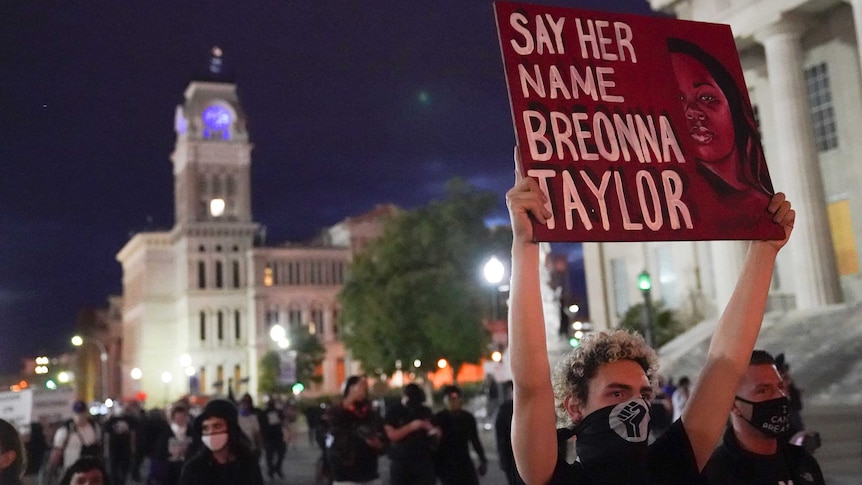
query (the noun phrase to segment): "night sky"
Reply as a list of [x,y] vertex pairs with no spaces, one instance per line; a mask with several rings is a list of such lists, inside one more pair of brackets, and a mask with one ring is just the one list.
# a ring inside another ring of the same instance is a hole
[[[0,4],[0,289],[0,373],[17,373],[20,357],[66,350],[80,308],[106,305],[106,296],[121,293],[121,268],[114,256],[135,231],[169,229],[173,224],[173,182],[170,155],[174,146],[173,115],[191,78],[206,68],[213,45],[223,48],[225,66],[234,73],[252,141],[252,207],[255,220],[267,227],[268,243],[306,240],[328,225],[388,202],[408,209],[442,196],[445,182],[456,175],[501,195],[497,216],[505,222],[504,193],[511,183],[514,136],[491,2],[474,0],[296,1],[106,1],[2,0]],[[542,3],[621,12],[650,13],[646,0],[585,0]]]

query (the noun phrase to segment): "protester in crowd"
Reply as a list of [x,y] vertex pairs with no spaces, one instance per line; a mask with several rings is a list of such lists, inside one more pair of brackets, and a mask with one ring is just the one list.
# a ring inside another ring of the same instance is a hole
[[263,447],[262,429],[258,411],[254,406],[250,394],[246,393],[240,399],[238,407],[239,414],[238,419],[239,427],[247,438],[252,452],[259,461]]
[[282,468],[287,449],[285,439],[283,410],[275,396],[271,396],[264,411],[264,424],[262,432],[267,468],[269,477],[272,478],[276,475],[283,478],[283,473]]
[[802,396],[802,392],[796,385],[790,373],[790,366],[786,361],[785,354],[777,354],[775,358],[776,367],[783,380],[785,392],[789,400],[790,420],[790,425],[787,431],[787,436],[792,436],[805,430],[805,426],[801,414],[803,407]]
[[424,404],[426,397],[421,387],[412,382],[404,387],[401,402],[386,413],[384,429],[391,444],[389,449],[390,465],[390,485],[433,485],[436,481],[432,453],[440,434],[440,430],[432,424],[432,411]]
[[190,425],[189,410],[183,403],[176,403],[171,407],[169,426],[161,428],[154,451],[151,457],[148,484],[153,485],[176,485],[179,481],[184,462],[191,455],[192,439],[192,430]]
[[[656,442],[648,446],[648,409],[657,369],[657,355],[639,335],[624,331],[591,333],[562,363],[551,387],[539,273],[539,246],[534,239],[532,222],[545,223],[552,215],[546,207],[547,199],[535,178],[526,177],[516,154],[516,185],[506,194],[513,230],[509,336],[511,361],[514,383],[513,447],[519,473],[529,484],[564,483],[635,483],[694,484],[702,482],[701,472],[722,432],[738,383],[745,372],[761,323],[776,257],[791,231],[795,215],[781,193],[772,198],[767,209],[773,220],[784,228],[785,238],[780,241],[752,241],[735,289],[713,335],[703,369],[682,416]],[[555,395],[561,419],[574,423],[579,461],[571,464],[549,444],[556,442]]]
[[495,420],[495,435],[499,460],[499,465],[506,476],[509,485],[513,485],[516,474],[515,462],[512,447],[511,435],[513,411],[512,386],[512,381],[505,381],[502,386],[503,400],[497,412]]
[[368,382],[365,376],[355,375],[348,378],[344,386],[342,403],[330,405],[323,418],[323,424],[328,423],[329,431],[325,439],[325,465],[334,484],[379,484],[378,459],[384,448],[383,426],[368,397]]
[[749,367],[737,389],[734,403],[730,413],[730,425],[726,430],[721,444],[714,452],[704,471],[711,484],[732,485],[765,484],[807,484],[824,485],[824,479],[818,463],[803,447],[790,444],[786,440],[786,433],[790,426],[790,402],[786,393],[786,388],[777,368],[775,359],[766,351],[756,349],[751,355]]
[[30,431],[27,435],[22,437],[24,441],[25,452],[27,458],[26,462],[25,476],[37,475],[42,468],[51,449],[45,434],[45,429],[40,422],[33,422],[29,424]]
[[669,428],[673,421],[673,406],[671,398],[663,391],[666,387],[659,376],[659,382],[652,400],[650,408],[650,431],[651,439],[655,440]]
[[145,414],[139,402],[134,399],[124,406],[123,415],[133,423],[134,433],[132,444],[132,453],[129,466],[130,480],[138,482],[142,481],[140,473],[144,451],[147,442],[144,435],[145,421]]
[[20,485],[22,477],[26,468],[26,456],[21,438],[18,432],[13,425],[0,418],[0,485]]
[[141,470],[145,472],[146,477],[150,476],[155,458],[162,435],[170,430],[170,424],[164,409],[160,408],[154,408],[145,412],[141,412],[136,441],[134,460],[132,467],[132,479],[135,481],[141,481]]
[[[444,401],[447,408],[435,414],[433,422],[439,428],[441,433],[439,443],[434,454],[435,467],[438,477],[443,485],[478,485],[479,481],[478,475],[485,476],[488,464],[482,444],[479,439],[476,419],[471,413],[463,408],[462,393],[460,387],[452,385],[444,388]],[[469,444],[471,444],[479,458],[479,465],[477,470],[470,455]]]
[[691,383],[689,377],[683,375],[678,382],[678,386],[671,397],[673,412],[673,421],[675,421],[681,417],[690,397],[691,391]]
[[67,468],[60,481],[60,485],[109,485],[112,483],[109,478],[103,461],[99,458],[92,456],[82,456]]
[[284,426],[283,429],[284,438],[287,448],[297,439],[297,434],[295,430],[295,424],[299,417],[300,412],[297,404],[293,398],[288,398],[282,409],[283,421]]
[[130,414],[128,410],[115,406],[116,414],[111,416],[105,423],[103,429],[108,455],[108,466],[111,482],[115,485],[121,485],[125,484],[130,471],[135,450],[137,427],[138,422]]
[[89,456],[103,459],[102,434],[100,425],[89,413],[86,405],[83,401],[77,400],[72,404],[73,418],[57,429],[54,435],[53,444],[50,460],[50,471],[49,476],[53,476],[61,468],[77,461],[80,457]]
[[215,399],[206,404],[200,416],[196,418],[193,430],[196,439],[200,440],[203,445],[192,458],[188,460],[182,470],[180,481],[180,485],[263,485],[263,480],[259,464],[251,450],[243,433],[239,427],[237,407],[231,402],[223,399]]

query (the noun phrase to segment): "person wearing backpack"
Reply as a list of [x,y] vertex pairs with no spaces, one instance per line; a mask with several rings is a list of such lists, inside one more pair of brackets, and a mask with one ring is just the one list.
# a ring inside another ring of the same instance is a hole
[[50,458],[51,477],[64,466],[70,466],[83,456],[91,456],[104,460],[102,444],[102,432],[99,423],[94,419],[90,417],[86,404],[79,400],[72,404],[73,418],[55,431],[53,442],[53,447]]

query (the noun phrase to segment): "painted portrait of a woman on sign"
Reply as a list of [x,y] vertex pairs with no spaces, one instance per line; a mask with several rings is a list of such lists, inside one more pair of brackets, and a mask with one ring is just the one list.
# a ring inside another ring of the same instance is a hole
[[655,240],[764,239],[783,237],[783,230],[772,222],[766,210],[773,190],[731,30],[726,25],[503,2],[497,2],[495,8],[518,148],[526,174],[537,179],[554,217],[536,228],[537,239],[548,241],[632,241]]

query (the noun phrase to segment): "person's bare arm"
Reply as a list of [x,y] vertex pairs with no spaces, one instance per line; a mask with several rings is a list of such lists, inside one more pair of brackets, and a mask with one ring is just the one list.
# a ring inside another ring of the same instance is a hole
[[415,419],[402,426],[396,427],[388,424],[384,426],[384,429],[388,439],[392,442],[397,442],[403,440],[410,434],[415,431],[423,429],[427,430],[432,428],[430,421],[426,420]]
[[546,484],[552,475],[557,459],[555,412],[545,336],[545,328],[539,278],[539,246],[533,240],[531,217],[544,223],[551,215],[544,206],[546,200],[535,179],[522,177],[520,162],[516,148],[516,184],[506,195],[513,229],[512,263],[509,320],[509,347],[514,388],[514,409],[512,423],[512,444],[517,470],[527,484]]
[[767,209],[774,215],[773,220],[785,228],[785,239],[776,241],[753,241],[750,246],[736,287],[718,323],[710,344],[705,364],[692,392],[681,418],[695,455],[699,469],[703,470],[722,433],[739,383],[747,368],[761,326],[776,256],[779,250],[783,247],[792,231],[795,214],[782,193],[774,195]]

